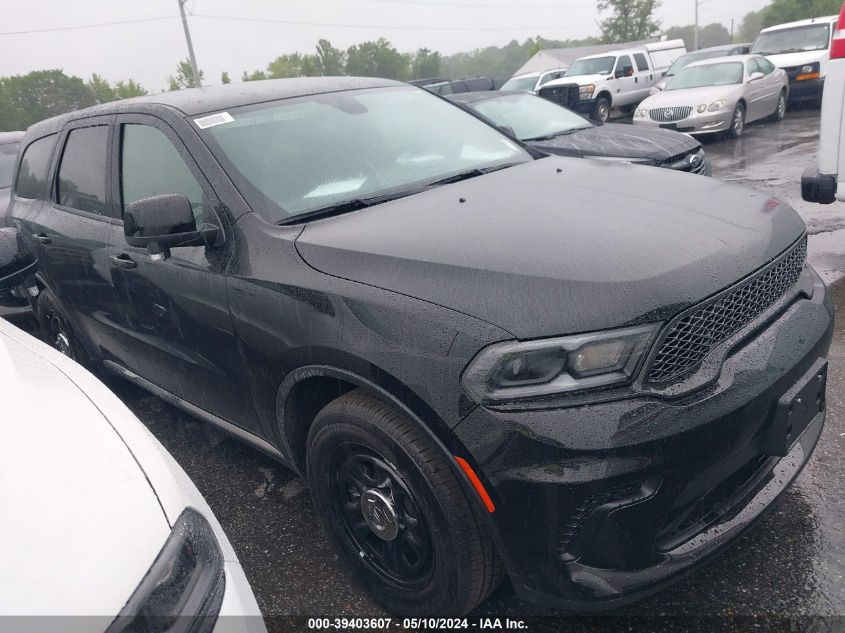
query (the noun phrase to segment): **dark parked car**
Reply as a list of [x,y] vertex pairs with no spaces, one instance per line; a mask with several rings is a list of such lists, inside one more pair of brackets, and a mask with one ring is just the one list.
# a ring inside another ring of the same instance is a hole
[[24,137],[24,132],[20,131],[14,132],[0,132],[0,227],[5,226],[5,219],[10,197],[10,192],[14,170],[14,166],[20,141]]
[[562,156],[589,157],[663,167],[710,176],[711,168],[700,142],[685,134],[661,129],[645,129],[626,124],[595,124],[566,108],[545,99],[520,92],[487,92],[452,95],[448,99],[474,113],[518,139],[543,152]]
[[99,106],[38,123],[27,131],[11,215],[37,253],[42,290],[36,306],[46,338],[77,359],[108,369],[254,445],[307,477],[315,508],[328,533],[378,601],[397,614],[466,614],[507,574],[521,597],[573,609],[611,608],[663,586],[732,541],[789,485],[809,458],[824,424],[826,360],[833,322],[830,294],[806,260],[806,232],[801,218],[783,202],[715,180],[625,164],[543,156],[428,92],[388,80],[310,77],[163,93]]
[[434,80],[424,83],[413,83],[416,85],[441,96],[471,92],[486,91],[492,91],[496,89],[496,84],[495,80],[489,77],[478,76],[454,80]]

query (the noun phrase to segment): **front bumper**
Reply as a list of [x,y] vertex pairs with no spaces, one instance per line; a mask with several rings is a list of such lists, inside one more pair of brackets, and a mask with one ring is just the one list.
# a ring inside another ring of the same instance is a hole
[[497,510],[492,516],[502,556],[517,591],[523,599],[577,611],[612,608],[656,591],[724,547],[768,507],[800,471],[812,453],[824,421],[823,411],[809,424],[784,457],[767,454],[775,424],[773,412],[780,397],[821,364],[831,341],[833,309],[824,285],[812,269],[806,268],[796,287],[804,289],[744,330],[723,364],[720,375],[698,390],[671,399],[644,394],[622,400],[546,410],[501,412],[477,407],[455,430],[487,478]]
[[789,101],[820,100],[822,96],[825,82],[824,78],[812,80],[795,81],[790,76],[789,91]]
[[714,113],[706,112],[702,114],[695,112],[686,118],[669,123],[655,121],[648,117],[644,118],[634,117],[633,124],[642,125],[653,127],[658,127],[696,135],[723,132],[731,127],[732,109],[727,109]]

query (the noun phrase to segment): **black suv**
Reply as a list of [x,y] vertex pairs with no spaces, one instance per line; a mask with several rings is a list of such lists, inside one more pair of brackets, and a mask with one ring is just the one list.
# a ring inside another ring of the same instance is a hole
[[806,261],[806,234],[799,215],[777,200],[708,178],[637,166],[539,155],[471,115],[424,90],[391,81],[318,78],[273,81],[167,93],[99,106],[36,124],[25,135],[11,209],[12,221],[37,251],[42,291],[35,307],[46,339],[72,357],[118,374],[259,448],[306,476],[317,512],[328,532],[382,605],[400,614],[462,614],[475,607],[507,573],[521,597],[573,609],[612,607],[660,587],[731,541],[785,489],[808,460],[824,423],[826,362],[833,312],[824,284]]

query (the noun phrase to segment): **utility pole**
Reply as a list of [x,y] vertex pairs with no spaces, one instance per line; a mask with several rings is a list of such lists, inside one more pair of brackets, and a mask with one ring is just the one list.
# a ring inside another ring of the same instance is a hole
[[734,42],[734,19],[731,19],[730,38],[730,43],[733,44]]
[[187,0],[177,0],[179,7],[185,36],[189,54],[189,59],[192,70],[194,87],[202,87],[201,81],[194,51],[185,12],[184,6]]
[[[698,51],[699,47],[699,0],[694,0],[695,8],[694,31],[694,50]],[[184,19],[184,12],[183,14],[183,21]],[[186,34],[187,32],[187,25],[186,27]]]

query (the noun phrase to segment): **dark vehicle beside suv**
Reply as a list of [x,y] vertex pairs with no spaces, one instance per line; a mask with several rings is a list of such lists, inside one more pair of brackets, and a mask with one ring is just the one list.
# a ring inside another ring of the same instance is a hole
[[566,108],[550,101],[530,94],[498,91],[450,95],[448,99],[522,141],[543,152],[560,156],[587,157],[662,167],[711,176],[711,168],[700,142],[686,134],[658,128],[645,128],[613,123],[595,124]]
[[434,95],[394,81],[313,77],[165,93],[103,105],[39,123],[27,131],[11,209],[14,224],[36,249],[41,289],[36,306],[46,340],[96,369],[108,369],[256,446],[306,476],[320,521],[376,599],[396,614],[466,614],[508,574],[520,597],[578,610],[613,607],[661,587],[731,542],[787,487],[810,457],[824,423],[826,361],[833,311],[827,289],[807,261],[804,223],[790,207],[774,199],[707,178],[632,165],[543,156]]

